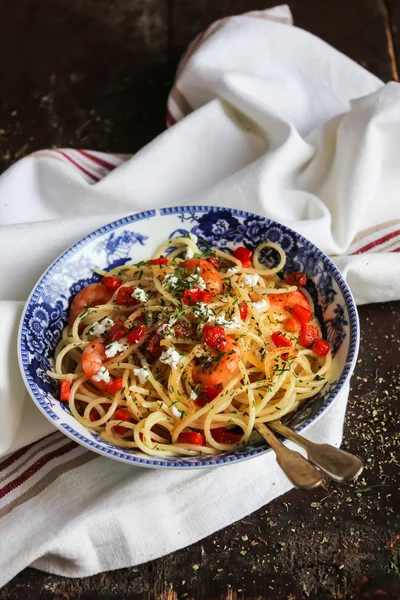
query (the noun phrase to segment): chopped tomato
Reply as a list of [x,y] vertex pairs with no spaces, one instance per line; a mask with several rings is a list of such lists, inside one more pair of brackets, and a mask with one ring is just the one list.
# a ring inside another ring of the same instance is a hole
[[302,325],[301,332],[299,339],[300,344],[305,347],[310,347],[313,343],[318,337],[318,329],[308,323]]
[[[131,421],[132,417],[131,413],[126,409],[117,409],[114,415],[114,419],[120,421]],[[119,434],[122,435],[129,429],[121,425],[118,425],[114,427],[115,431]]]
[[186,338],[190,338],[192,334],[193,336],[193,331],[191,332],[188,328],[187,324],[183,323],[181,325],[175,326],[175,336],[177,337]]
[[206,442],[204,434],[197,432],[192,431],[189,431],[185,432],[181,432],[178,437],[178,443],[183,443],[204,446]]
[[60,401],[63,402],[67,402],[69,401],[71,385],[69,380],[62,380],[60,386]]
[[219,270],[220,266],[220,262],[218,258],[216,257],[210,257],[206,259],[215,269]]
[[130,286],[124,286],[126,287],[121,287],[118,291],[116,302],[118,305],[127,306],[133,305],[137,304],[137,299],[132,296],[133,292],[134,294],[135,288]]
[[134,329],[126,336],[128,341],[130,344],[134,344],[140,341],[146,333],[147,331],[147,327],[143,324],[141,325],[140,325]]
[[218,389],[210,387],[206,387],[200,394],[196,399],[194,402],[197,406],[203,407],[218,396],[220,392]]
[[121,390],[122,388],[122,378],[118,378],[113,380],[108,383],[106,389],[107,393],[114,394]]
[[242,262],[242,267],[247,268],[251,267],[252,265],[252,259],[253,253],[252,251],[245,248],[244,246],[240,246],[233,252],[233,256]]
[[147,348],[148,352],[154,356],[155,358],[159,358],[159,357],[162,353],[162,348],[160,345],[161,338],[160,334],[154,332],[150,337],[147,342]]
[[206,344],[219,350],[223,350],[226,346],[227,340],[226,334],[224,328],[220,326],[210,325],[205,325],[203,329],[203,339]]
[[200,290],[200,302],[209,303],[214,297],[213,293],[209,291],[205,290]]
[[160,258],[152,259],[147,262],[151,265],[165,265],[169,262],[167,258],[161,257]]
[[89,416],[91,422],[93,422],[99,419],[101,417],[96,409],[92,409]]
[[108,339],[112,342],[116,341],[122,338],[126,335],[127,331],[123,323],[119,318],[114,325],[108,330],[107,334],[106,334]]
[[293,317],[302,325],[306,324],[307,323],[311,320],[312,316],[312,314],[310,310],[299,304],[296,304],[293,308]]
[[320,338],[316,339],[315,343],[312,347],[313,352],[314,352],[319,356],[323,357],[327,355],[330,351],[330,347],[329,343],[324,340]]
[[288,273],[285,277],[285,282],[291,285],[305,286],[307,281],[306,275],[302,272],[297,272],[299,273]]
[[243,302],[239,304],[240,314],[240,318],[245,321],[248,315],[248,307],[246,303],[247,302]]
[[285,323],[285,327],[287,331],[294,333],[300,331],[301,327],[301,326],[298,320],[293,318],[289,318]]
[[115,291],[116,290],[122,285],[122,281],[118,278],[111,276],[106,276],[102,277],[101,282],[104,286],[111,290]]
[[230,444],[237,443],[242,439],[242,434],[238,434],[226,429],[224,427],[220,428],[216,428],[211,430],[212,437],[216,442],[224,444]]
[[291,345],[291,341],[286,338],[281,332],[277,331],[272,334],[272,339],[274,343],[277,347],[290,347]]

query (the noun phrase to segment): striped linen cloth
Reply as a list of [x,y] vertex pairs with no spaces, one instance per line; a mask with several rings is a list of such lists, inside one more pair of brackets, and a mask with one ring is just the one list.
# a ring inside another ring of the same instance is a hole
[[[6,552],[0,552],[0,586],[28,565],[62,575],[79,576],[141,563],[188,545],[242,517],[291,488],[270,455],[224,468],[192,473],[145,470],[118,463],[89,452],[55,431],[36,409],[24,388],[16,359],[17,330],[23,304],[37,279],[59,253],[93,229],[134,211],[174,204],[196,203],[246,208],[290,225],[330,254],[347,278],[358,303],[400,299],[400,212],[398,194],[400,186],[400,113],[400,85],[393,83],[386,85],[316,37],[292,26],[288,7],[278,8],[217,21],[195,39],[183,57],[167,104],[167,131],[133,157],[77,149],[45,149],[21,160],[0,177],[0,250],[3,274],[0,285],[0,537]],[[335,404],[308,432],[311,439],[340,445],[348,389]]]

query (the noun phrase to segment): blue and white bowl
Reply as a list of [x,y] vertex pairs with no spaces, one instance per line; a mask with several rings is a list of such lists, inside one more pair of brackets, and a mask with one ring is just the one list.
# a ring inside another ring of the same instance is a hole
[[51,368],[51,360],[65,324],[70,299],[83,287],[100,279],[92,273],[94,268],[110,269],[119,265],[148,259],[160,244],[169,238],[190,232],[198,236],[199,244],[204,250],[210,246],[230,251],[240,244],[253,249],[260,243],[268,240],[279,243],[288,256],[286,270],[306,272],[309,277],[307,288],[313,299],[324,336],[333,347],[335,379],[319,394],[305,403],[289,417],[288,424],[301,432],[318,419],[335,400],[349,379],[355,366],[359,340],[358,317],[352,296],[340,273],[329,259],[309,241],[286,227],[255,214],[225,208],[201,206],[187,206],[142,212],[108,224],[82,239],[57,258],[40,279],[27,302],[20,324],[18,354],[22,375],[32,399],[45,416],[59,429],[78,443],[106,457],[144,467],[189,468],[218,466],[250,458],[271,450],[262,442],[215,456],[156,458],[144,454],[135,449],[125,450],[106,442],[77,422],[64,404],[58,401],[58,383],[47,376],[45,372]]

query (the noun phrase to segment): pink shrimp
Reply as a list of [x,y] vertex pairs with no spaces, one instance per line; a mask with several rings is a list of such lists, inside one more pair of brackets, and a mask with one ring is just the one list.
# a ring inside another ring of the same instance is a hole
[[192,377],[194,382],[199,384],[203,387],[214,387],[224,382],[236,369],[240,360],[240,351],[238,347],[231,338],[227,337],[223,350],[219,350],[215,348],[210,348],[210,353],[213,358],[217,356],[221,358],[217,362],[213,362],[209,365],[195,365],[192,370]]
[[93,376],[97,375],[103,366],[103,361],[106,359],[104,343],[100,337],[89,342],[83,351],[81,359],[82,363],[82,367],[85,374],[88,378],[92,378]]
[[202,278],[208,291],[214,294],[220,294],[222,290],[222,280],[217,270],[211,263],[206,260],[200,259],[188,259],[183,262],[183,267],[189,271],[195,271],[198,269],[199,274]]
[[112,296],[114,292],[101,283],[93,283],[95,284],[90,284],[77,293],[72,302],[70,309],[69,317],[68,321],[70,326],[72,326],[75,320],[81,312],[85,310],[86,308],[104,304],[108,302]]
[[300,305],[310,310],[309,304],[304,294],[299,291],[293,291],[293,292],[278,294],[270,294],[269,297],[270,303],[272,307],[282,308],[286,310],[294,308],[295,305]]

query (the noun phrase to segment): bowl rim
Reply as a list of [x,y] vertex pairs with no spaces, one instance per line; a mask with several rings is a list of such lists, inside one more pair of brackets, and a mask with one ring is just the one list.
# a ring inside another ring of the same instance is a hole
[[[210,212],[225,211],[242,218],[255,217],[263,219],[267,226],[275,226],[292,235],[327,265],[341,292],[349,315],[349,343],[346,359],[334,392],[328,395],[315,415],[294,429],[299,433],[304,431],[317,422],[328,410],[343,392],[355,368],[360,343],[359,320],[355,302],[349,287],[338,269],[331,259],[312,242],[291,228],[257,213],[213,205],[182,205],[143,211],[131,214],[101,226],[74,243],[59,255],[41,275],[34,286],[24,306],[21,316],[18,331],[17,351],[19,367],[26,389],[37,407],[52,424],[69,438],[86,448],[108,458],[136,466],[151,468],[176,469],[200,469],[240,462],[273,451],[267,446],[254,447],[252,451],[245,455],[237,454],[233,451],[212,456],[199,458],[199,462],[185,462],[185,457],[177,457],[177,463],[171,461],[165,462],[149,455],[140,456],[128,453],[118,446],[113,450],[85,437],[65,423],[47,405],[37,385],[28,371],[28,353],[22,341],[28,307],[38,298],[45,284],[51,277],[56,266],[61,264],[94,239],[120,227],[137,221],[182,213]],[[192,459],[198,457],[187,457]]]

